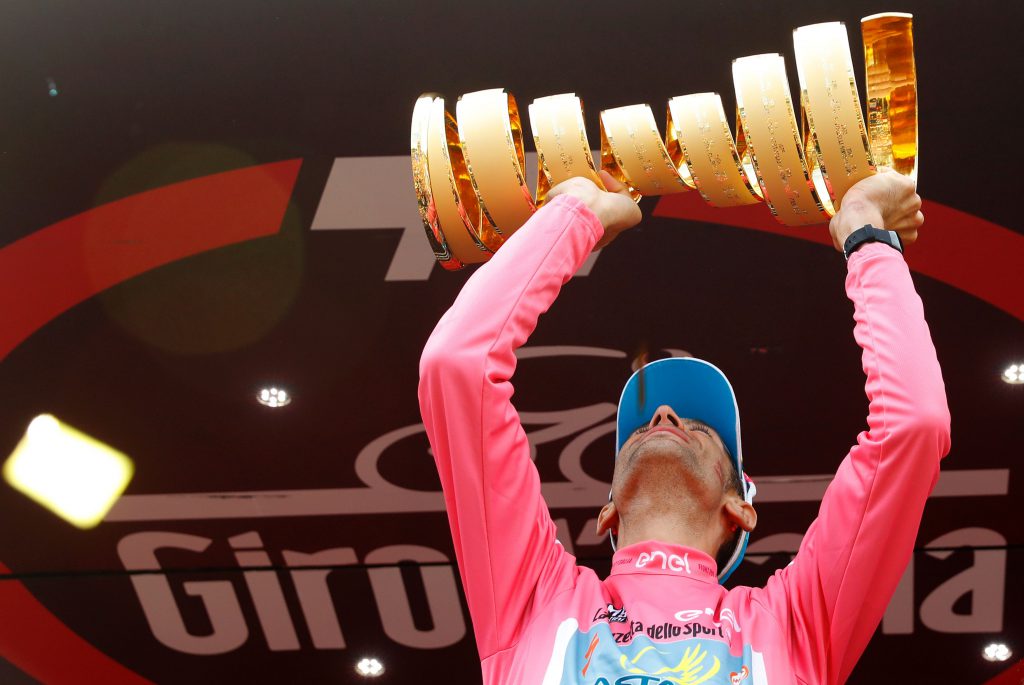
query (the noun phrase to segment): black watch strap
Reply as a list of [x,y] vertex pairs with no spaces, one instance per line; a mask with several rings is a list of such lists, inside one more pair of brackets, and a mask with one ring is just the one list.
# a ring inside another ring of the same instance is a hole
[[902,243],[898,235],[895,231],[889,231],[877,228],[868,224],[851,233],[845,241],[843,249],[845,258],[849,260],[850,256],[866,243],[873,242],[883,242],[903,254],[903,249]]

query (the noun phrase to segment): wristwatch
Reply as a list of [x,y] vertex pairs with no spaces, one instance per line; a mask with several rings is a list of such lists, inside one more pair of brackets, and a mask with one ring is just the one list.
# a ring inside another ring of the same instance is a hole
[[846,260],[863,245],[870,242],[883,242],[903,254],[903,249],[902,243],[898,235],[895,231],[890,231],[877,228],[869,224],[866,224],[849,235],[844,244],[843,249]]

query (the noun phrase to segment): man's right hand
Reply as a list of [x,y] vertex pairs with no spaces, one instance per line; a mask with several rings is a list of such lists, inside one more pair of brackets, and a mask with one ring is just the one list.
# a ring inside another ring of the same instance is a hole
[[605,229],[605,235],[594,249],[599,249],[607,245],[622,232],[638,224],[642,218],[642,214],[638,206],[630,195],[626,186],[614,178],[606,170],[600,170],[599,175],[607,190],[603,190],[590,180],[582,177],[573,177],[551,188],[547,196],[548,201],[559,195],[571,195],[582,201],[597,217]]

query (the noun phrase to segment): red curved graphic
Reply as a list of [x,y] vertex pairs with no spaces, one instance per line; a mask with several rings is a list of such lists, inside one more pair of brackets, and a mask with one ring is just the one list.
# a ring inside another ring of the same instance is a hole
[[986,682],[982,685],[1019,685],[1024,682],[1024,660],[1021,660],[999,675]]
[[[1001,226],[937,202],[925,200],[923,210],[927,220],[920,239],[907,253],[907,261],[911,269],[964,291],[1024,321],[1024,280],[1011,274],[1018,273],[1024,260],[1024,236]],[[764,206],[755,205],[726,209],[714,208],[702,201],[697,192],[665,196],[655,205],[654,215],[757,230],[832,246],[828,230],[823,226],[801,227],[784,227],[774,220]]]
[[[0,580],[0,604],[3,608],[4,619],[0,621],[0,654],[27,674],[43,683],[58,685],[64,683],[102,683],[106,685],[153,685],[149,681],[108,656],[86,641],[60,621],[45,607],[17,580]],[[0,574],[10,574],[9,569],[0,562]]]
[[133,195],[52,224],[0,249],[0,361],[35,331],[76,304],[116,284],[170,262],[230,244],[274,234],[279,230],[302,160],[295,159],[206,176]]
[[[206,176],[144,192],[92,209],[34,232],[0,250],[0,360],[41,327],[75,305],[112,286],[170,262],[224,246],[275,234],[280,228],[302,160],[295,159]],[[17,581],[0,581],[0,604],[4,612],[0,624],[0,655],[43,683],[102,683],[112,685],[141,685],[150,682],[105,655],[61,623]],[[0,573],[11,572],[0,562]]]

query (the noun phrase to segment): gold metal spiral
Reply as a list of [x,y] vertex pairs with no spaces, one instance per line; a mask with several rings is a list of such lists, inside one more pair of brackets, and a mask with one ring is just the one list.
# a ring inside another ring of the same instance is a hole
[[[887,12],[862,19],[868,101],[866,123],[858,95],[846,27],[838,22],[804,26],[793,31],[800,90],[800,122],[799,126],[782,55],[762,54],[735,59],[732,66],[737,106],[735,139],[718,93],[699,93],[674,97],[668,102],[666,132],[663,138],[649,104],[639,104],[603,110],[600,114],[601,167],[626,185],[634,198],[696,190],[711,206],[726,207],[765,202],[778,222],[792,226],[826,223],[838,209],[847,190],[882,164],[916,180],[918,147],[916,72],[913,53],[912,16]],[[412,118],[412,167],[419,208],[434,255],[446,270],[484,261],[546,201],[549,189],[572,176],[583,176],[601,185],[584,124],[582,100],[573,93],[539,98],[528,106],[531,132],[538,155],[538,179],[535,194],[527,189],[522,124],[515,97],[504,89],[490,89],[461,96],[453,119],[440,95],[426,94],[417,99]]]

